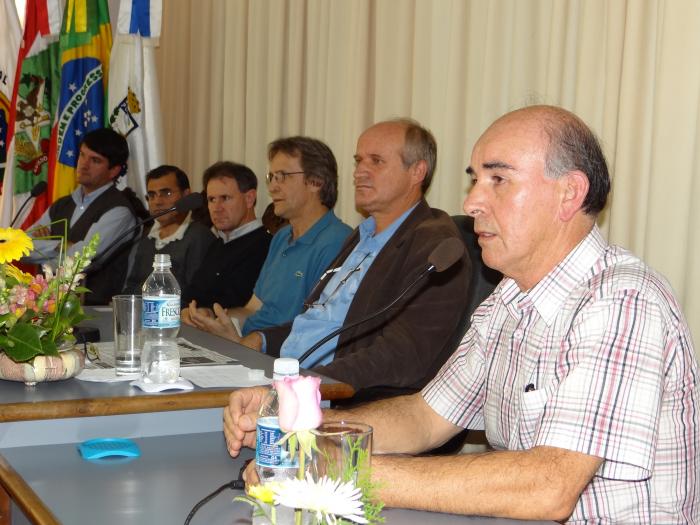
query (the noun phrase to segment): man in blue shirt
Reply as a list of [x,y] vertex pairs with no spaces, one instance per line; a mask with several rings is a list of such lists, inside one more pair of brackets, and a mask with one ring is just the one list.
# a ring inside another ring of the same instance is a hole
[[[451,218],[441,210],[431,209],[423,197],[432,179],[437,157],[437,149],[433,135],[414,120],[401,119],[373,125],[360,136],[356,148],[354,178],[356,206],[369,216],[350,237],[305,302],[306,309],[289,324],[253,332],[240,340],[227,326],[227,318],[218,318],[220,334],[272,355],[298,357],[319,340],[341,326],[346,326],[375,312],[395,298],[427,265],[428,255],[446,238],[461,238]],[[459,262],[443,272],[431,276],[385,313],[344,332],[324,345],[301,364],[352,385],[358,393],[354,400],[397,395],[422,388],[454,350],[451,336],[466,313],[468,285],[472,267],[464,254]]]
[[[229,308],[227,312],[215,304],[214,310],[220,313],[222,318],[233,317],[241,324],[243,335],[256,330],[289,322],[302,310],[304,299],[337,254],[352,229],[340,221],[333,212],[337,197],[337,162],[330,148],[321,141],[307,137],[296,136],[275,140],[268,147],[269,170],[266,179],[276,215],[290,222],[278,231],[272,240],[268,254],[255,286],[253,296],[243,308]],[[208,311],[200,308],[191,315],[197,304],[191,304],[183,320],[207,331],[209,325],[203,317],[211,317]]]

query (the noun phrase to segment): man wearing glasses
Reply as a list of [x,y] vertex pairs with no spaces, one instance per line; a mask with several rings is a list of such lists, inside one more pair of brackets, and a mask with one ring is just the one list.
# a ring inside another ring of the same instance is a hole
[[[156,253],[169,253],[172,264],[172,271],[182,289],[189,286],[196,270],[202,262],[209,247],[215,238],[205,225],[192,220],[192,212],[182,213],[173,211],[156,219],[147,236],[143,237],[132,251],[129,263],[129,270],[123,293],[140,293],[142,285],[152,271],[152,265]],[[190,193],[190,183],[187,174],[176,166],[162,165],[150,171],[146,177],[148,207],[151,215],[157,214],[173,207],[177,201]]]
[[[273,202],[275,215],[290,222],[275,234],[252,296],[243,308],[229,309],[227,313],[216,305],[215,309],[231,330],[228,315],[236,318],[240,324],[244,335],[256,330],[289,322],[302,310],[304,300],[324,271],[336,256],[352,229],[337,219],[333,211],[337,198],[337,162],[330,148],[319,140],[307,137],[296,136],[276,139],[268,147],[269,171],[266,178],[269,192]],[[212,312],[203,309],[195,310],[197,304],[191,304],[182,320],[205,330],[211,330]]]
[[[315,343],[342,326],[346,326],[375,312],[395,298],[427,266],[429,254],[446,238],[461,238],[451,218],[443,211],[430,208],[424,197],[430,185],[437,159],[437,146],[431,133],[415,121],[401,119],[376,124],[365,131],[358,140],[355,158],[354,182],[356,207],[369,215],[348,239],[338,255],[304,302],[305,311],[294,318],[293,323],[253,332],[241,340],[232,331],[226,318],[219,317],[219,334],[274,356],[299,357]],[[353,402],[370,398],[393,396],[422,388],[454,350],[451,339],[466,311],[468,282],[472,267],[464,254],[459,262],[443,272],[432,276],[402,301],[384,313],[332,339],[315,351],[302,365],[352,385],[357,392]]]

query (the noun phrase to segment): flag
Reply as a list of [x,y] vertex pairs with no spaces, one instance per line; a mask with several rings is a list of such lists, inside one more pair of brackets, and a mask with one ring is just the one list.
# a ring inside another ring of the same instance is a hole
[[129,165],[125,183],[143,198],[146,193],[145,175],[150,170],[162,164],[162,129],[154,53],[160,35],[162,6],[160,0],[121,0],[117,30],[110,63],[109,103],[110,112],[109,123],[112,128],[126,137],[130,149]]
[[10,136],[8,137],[10,113],[10,107],[19,47],[22,35],[19,21],[13,0],[2,0],[0,7],[0,33],[2,41],[0,48],[0,183],[4,175]]
[[[39,181],[48,181],[51,127],[58,103],[59,72],[58,51],[62,0],[28,0],[26,6],[25,27],[18,55],[10,112],[9,133],[12,137],[8,152],[8,160],[3,185],[2,225],[8,226],[15,211],[26,201],[32,188]],[[34,222],[49,203],[48,192],[35,199],[33,208],[27,209],[18,224],[28,225]]]
[[107,0],[67,0],[60,37],[60,60],[61,64],[59,109],[56,117],[54,134],[51,139],[55,142],[56,161],[53,179],[48,182],[53,201],[72,192],[76,185],[75,169],[79,152],[79,144],[86,133],[95,129],[106,127],[106,109],[109,62],[112,39]]

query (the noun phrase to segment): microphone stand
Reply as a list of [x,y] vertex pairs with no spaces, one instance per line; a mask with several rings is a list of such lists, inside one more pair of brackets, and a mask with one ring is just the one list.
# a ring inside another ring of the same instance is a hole
[[204,201],[201,193],[195,192],[187,195],[178,200],[172,207],[157,213],[137,222],[134,226],[126,230],[120,235],[103,251],[94,259],[88,268],[89,273],[100,268],[101,259],[111,252],[112,249],[119,245],[123,239],[134,231],[162,216],[174,211],[181,212],[190,211],[203,205]]
[[125,237],[141,227],[170,212],[177,211],[178,207],[177,206],[173,206],[166,210],[159,212],[154,215],[150,215],[146,218],[138,222],[132,227],[126,230],[114,240],[108,248],[103,251],[103,252],[93,259],[87,270],[89,272],[95,271],[97,269],[101,266],[102,259],[116,246],[118,246]]
[[[394,300],[380,309],[348,325],[344,325],[328,334],[313,345],[303,354],[298,359],[300,364],[309,357],[321,346],[332,339],[336,336],[345,331],[355,327],[385,312],[393,306],[400,300],[418,283],[425,277],[435,271],[437,266],[431,264],[421,272],[416,279],[409,283]],[[332,349],[329,349],[317,358],[317,361],[326,356]]]
[[21,215],[24,209],[31,200],[34,199],[46,191],[46,183],[39,182],[31,191],[29,197],[27,197],[10,223],[9,227],[12,228],[18,219]]

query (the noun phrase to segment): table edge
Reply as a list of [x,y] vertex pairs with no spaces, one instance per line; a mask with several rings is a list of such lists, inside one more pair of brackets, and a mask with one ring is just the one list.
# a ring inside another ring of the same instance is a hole
[[[184,392],[148,395],[90,398],[52,401],[26,402],[1,404],[0,423],[9,422],[102,416],[214,408],[223,408],[228,404],[229,396],[236,389],[222,389],[220,390],[199,390]],[[355,391],[350,385],[343,383],[320,384],[322,399],[328,400],[351,398]]]
[[4,456],[0,455],[0,484],[4,490],[4,494],[0,494],[0,499],[8,497],[17,505],[31,522],[38,525],[61,525],[61,523],[53,513],[44,503],[34,491],[9,463]]

